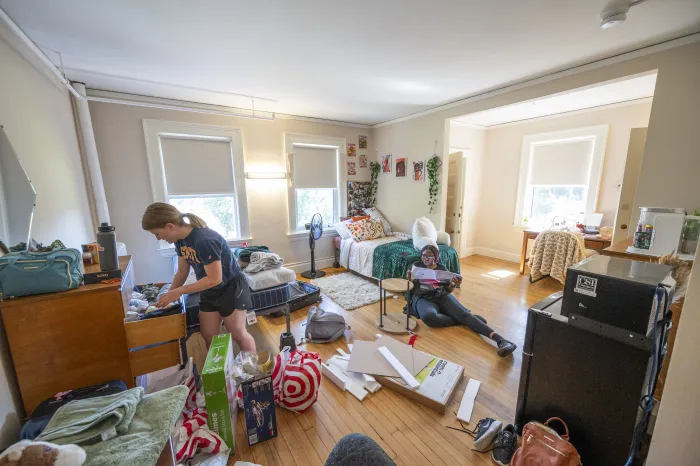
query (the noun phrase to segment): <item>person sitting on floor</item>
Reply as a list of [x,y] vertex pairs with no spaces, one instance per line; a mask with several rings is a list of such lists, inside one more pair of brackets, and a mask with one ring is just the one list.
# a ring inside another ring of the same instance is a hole
[[[413,280],[414,287],[411,296],[411,306],[414,311],[428,327],[445,327],[459,325],[464,325],[471,330],[496,342],[498,348],[497,352],[499,356],[504,357],[508,356],[517,348],[515,344],[503,338],[487,325],[486,318],[473,314],[465,307],[451,294],[454,289],[461,284],[462,278],[458,275],[448,284],[437,284],[433,286],[422,283],[418,280]],[[427,245],[421,251],[421,260],[414,263],[412,267],[426,268],[434,270],[446,270],[445,266],[439,263],[439,251],[435,246]],[[411,280],[411,268],[407,273],[407,278]]]

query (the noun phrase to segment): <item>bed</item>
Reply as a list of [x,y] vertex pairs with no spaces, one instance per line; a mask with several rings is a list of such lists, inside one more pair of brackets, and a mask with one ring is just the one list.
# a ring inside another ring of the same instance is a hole
[[[396,236],[389,236],[378,239],[358,242],[351,239],[334,238],[339,250],[339,265],[364,276],[377,279],[396,278],[405,277],[406,272],[412,263],[420,259],[420,253],[415,250],[411,239],[404,240]],[[439,245],[440,255],[440,262],[450,271],[454,273],[460,273],[459,259],[455,249],[446,245]]]

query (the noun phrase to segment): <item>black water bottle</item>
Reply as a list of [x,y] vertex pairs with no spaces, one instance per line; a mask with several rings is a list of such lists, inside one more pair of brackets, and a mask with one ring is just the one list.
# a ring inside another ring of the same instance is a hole
[[98,230],[97,235],[98,251],[101,271],[111,271],[119,268],[118,262],[117,245],[115,232],[115,228],[107,223],[102,223]]

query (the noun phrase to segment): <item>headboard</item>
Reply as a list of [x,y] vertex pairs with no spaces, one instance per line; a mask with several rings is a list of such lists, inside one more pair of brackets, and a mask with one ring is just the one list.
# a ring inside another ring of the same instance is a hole
[[347,189],[348,196],[347,215],[350,216],[364,215],[363,209],[371,206],[370,200],[368,194],[371,182],[366,182],[348,181],[348,191]]

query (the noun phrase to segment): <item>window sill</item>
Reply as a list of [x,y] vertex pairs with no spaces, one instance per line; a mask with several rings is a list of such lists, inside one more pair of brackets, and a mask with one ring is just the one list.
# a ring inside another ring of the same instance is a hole
[[[298,241],[307,241],[309,234],[309,230],[304,230],[302,231],[292,232],[287,234],[287,238],[291,241],[295,242]],[[338,235],[338,234],[334,227],[326,227],[322,233],[322,237],[333,237]]]
[[[244,242],[251,243],[253,240],[253,238],[240,238],[242,239],[228,240],[227,242],[230,247],[241,247]],[[169,247],[167,248],[160,248],[159,251],[160,255],[164,257],[172,257],[176,255],[175,247]]]

